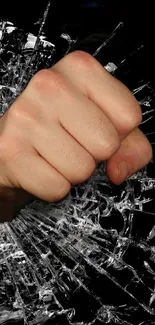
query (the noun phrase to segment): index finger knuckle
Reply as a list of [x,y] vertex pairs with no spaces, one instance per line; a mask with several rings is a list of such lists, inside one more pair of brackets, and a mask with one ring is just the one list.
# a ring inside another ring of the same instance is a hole
[[50,92],[57,94],[61,92],[67,91],[67,87],[66,83],[64,79],[59,72],[54,69],[50,68],[51,69],[45,69],[38,71],[34,77],[33,77],[31,82],[36,91],[42,94],[43,92],[46,93],[52,93]]
[[65,57],[65,60],[69,60],[69,61],[74,63],[72,64],[76,64],[76,67],[81,69],[82,67],[82,69],[86,67],[91,67],[91,69],[93,65],[97,62],[93,57],[93,56],[88,53],[84,51],[78,51],[80,50],[76,51],[75,51],[69,54]]

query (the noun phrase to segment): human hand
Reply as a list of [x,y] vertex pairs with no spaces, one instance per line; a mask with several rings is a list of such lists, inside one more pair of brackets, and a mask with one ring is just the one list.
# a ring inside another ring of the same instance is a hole
[[2,188],[21,189],[35,196],[48,201],[54,201],[62,199],[69,191],[72,184],[77,184],[86,181],[93,173],[98,161],[107,161],[107,175],[114,184],[121,184],[125,179],[148,164],[152,157],[152,148],[148,140],[138,127],[142,120],[142,114],[139,104],[128,89],[119,81],[113,77],[90,55],[81,51],[76,51],[66,56],[50,69],[44,69],[35,74],[26,88],[0,120],[0,184]]

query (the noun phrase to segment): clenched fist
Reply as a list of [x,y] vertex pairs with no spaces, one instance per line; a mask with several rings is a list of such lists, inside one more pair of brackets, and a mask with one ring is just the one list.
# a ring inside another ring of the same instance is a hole
[[90,55],[84,52],[76,51],[66,56],[50,69],[46,69],[36,73],[26,88],[0,120],[0,184],[2,188],[18,188],[47,201],[53,201],[61,199],[69,192],[72,184],[76,184],[86,181],[93,173],[98,161],[107,161],[107,175],[114,184],[119,184],[132,174],[145,166],[152,159],[152,147],[147,139],[138,127],[142,120],[142,114],[139,104],[127,88],[119,81],[114,78]]

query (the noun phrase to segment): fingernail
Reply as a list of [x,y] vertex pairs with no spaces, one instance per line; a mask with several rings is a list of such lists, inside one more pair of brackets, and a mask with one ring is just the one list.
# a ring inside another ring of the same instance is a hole
[[121,178],[126,179],[130,176],[130,170],[127,163],[124,161],[122,161],[119,166],[120,170],[120,174]]

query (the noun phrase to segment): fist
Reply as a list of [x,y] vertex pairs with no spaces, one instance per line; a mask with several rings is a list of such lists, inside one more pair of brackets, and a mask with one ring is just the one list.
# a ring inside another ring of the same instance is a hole
[[46,201],[54,201],[62,199],[69,191],[72,185],[86,181],[93,173],[97,162],[107,161],[107,175],[114,184],[119,184],[134,173],[148,164],[152,157],[152,147],[147,139],[138,127],[142,120],[142,114],[139,104],[128,89],[119,81],[113,77],[90,55],[84,52],[76,51],[66,56],[51,68],[42,70],[35,74],[26,88],[0,120],[0,188],[20,189]]

